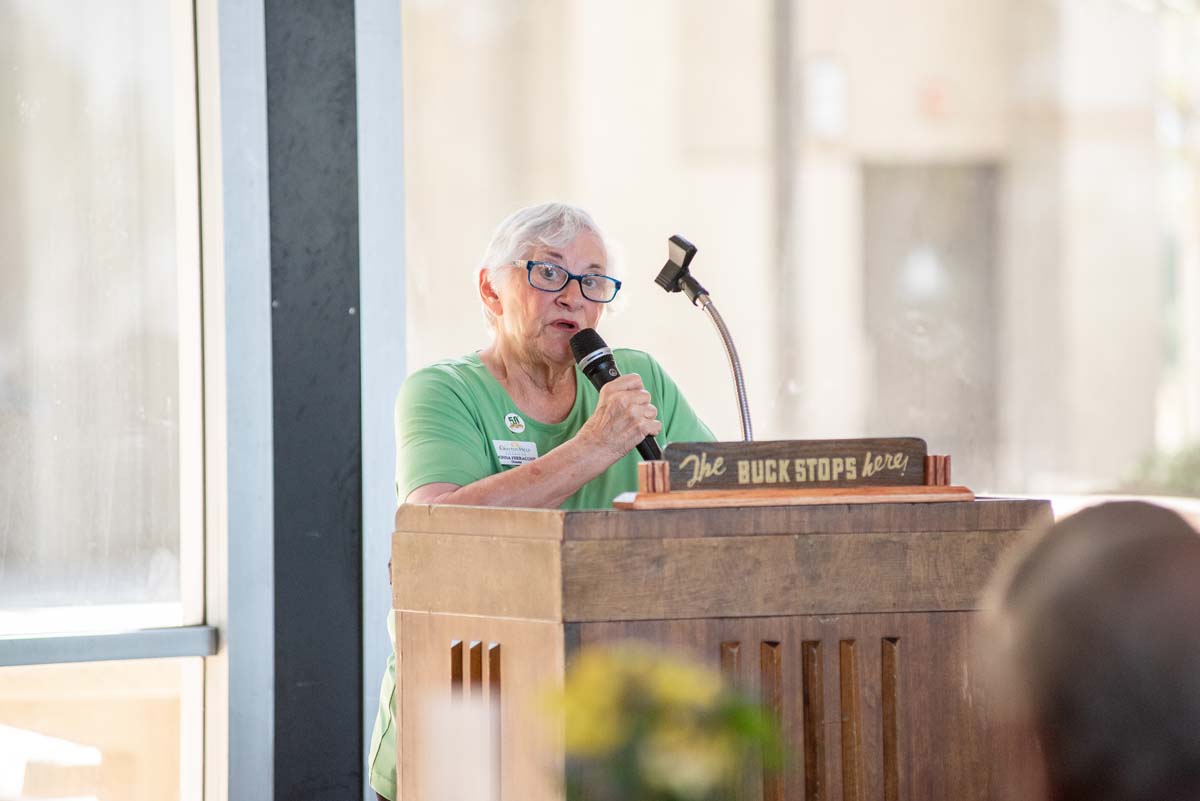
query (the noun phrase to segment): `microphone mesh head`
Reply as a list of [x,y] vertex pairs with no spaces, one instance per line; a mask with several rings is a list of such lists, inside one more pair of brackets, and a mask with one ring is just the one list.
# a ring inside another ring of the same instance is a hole
[[571,337],[570,344],[574,358],[577,363],[590,354],[600,349],[608,347],[600,335],[593,328],[584,328]]

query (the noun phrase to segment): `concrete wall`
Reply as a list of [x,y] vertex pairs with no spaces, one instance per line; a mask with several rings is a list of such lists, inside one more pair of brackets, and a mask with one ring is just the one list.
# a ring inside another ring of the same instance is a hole
[[[1117,2],[1005,0],[868,2],[557,2],[530,0],[482,8],[463,2],[406,4],[406,107],[410,249],[409,365],[416,366],[485,344],[471,278],[492,226],[516,205],[558,197],[586,206],[623,247],[619,269],[628,289],[601,329],[612,343],[650,349],[662,360],[721,438],[737,437],[737,415],[718,340],[698,311],[651,285],[670,233],[682,233],[700,247],[694,269],[712,292],[741,346],[758,438],[882,434],[927,435],[934,450],[954,450],[959,479],[981,490],[1036,491],[1113,488],[1154,445],[1162,336],[1160,149],[1153,132],[1162,19]],[[866,246],[915,248],[924,229],[955,228],[937,183],[922,189],[919,176],[946,168],[997,176],[986,205],[994,226],[965,241],[952,258],[936,253],[950,281],[986,273],[993,306],[963,335],[992,345],[975,369],[955,369],[968,351],[946,353],[950,390],[933,393],[928,372],[880,397],[878,335],[867,317]],[[873,167],[910,173],[910,187],[887,200],[900,224],[895,242],[864,241],[864,174]]]

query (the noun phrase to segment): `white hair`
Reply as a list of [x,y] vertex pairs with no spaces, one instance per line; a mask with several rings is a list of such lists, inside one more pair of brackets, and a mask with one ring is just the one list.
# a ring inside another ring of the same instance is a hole
[[[549,202],[522,208],[512,213],[498,225],[478,267],[487,270],[487,279],[497,289],[513,278],[517,271],[510,269],[514,260],[527,258],[536,247],[560,248],[569,244],[583,232],[591,233],[598,240],[607,262],[610,258],[610,247],[605,237],[590,215],[582,209],[565,203]],[[484,304],[483,313],[490,328],[495,329],[495,315]]]

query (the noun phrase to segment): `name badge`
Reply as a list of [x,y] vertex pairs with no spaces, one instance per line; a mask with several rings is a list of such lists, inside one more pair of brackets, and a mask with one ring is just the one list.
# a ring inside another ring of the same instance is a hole
[[536,443],[523,441],[508,441],[492,440],[500,465],[505,466],[517,466],[525,464],[538,458]]

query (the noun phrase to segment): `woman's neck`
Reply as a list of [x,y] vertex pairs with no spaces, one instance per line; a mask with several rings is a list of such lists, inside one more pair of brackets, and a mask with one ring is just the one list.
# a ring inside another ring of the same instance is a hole
[[520,409],[545,422],[557,422],[564,418],[574,403],[576,393],[575,366],[573,362],[558,364],[544,361],[510,346],[505,341],[498,339],[480,352],[480,359],[489,371],[505,389]]

